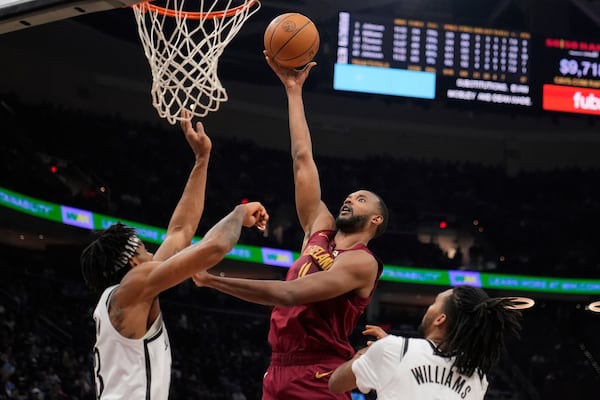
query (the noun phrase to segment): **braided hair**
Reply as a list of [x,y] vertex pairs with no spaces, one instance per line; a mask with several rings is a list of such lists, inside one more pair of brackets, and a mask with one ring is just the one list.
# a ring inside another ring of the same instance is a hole
[[136,251],[140,241],[135,234],[135,229],[118,222],[100,233],[98,238],[88,245],[82,252],[80,257],[80,261],[83,277],[86,284],[90,289],[96,292],[100,292],[110,286],[119,283],[123,277],[130,269],[129,261]]
[[448,320],[448,329],[442,344],[446,354],[456,356],[454,365],[461,374],[470,376],[476,371],[486,374],[506,350],[506,343],[510,337],[519,337],[521,313],[514,308],[515,302],[509,298],[490,298],[484,290],[471,286],[463,285],[455,287],[443,306]]

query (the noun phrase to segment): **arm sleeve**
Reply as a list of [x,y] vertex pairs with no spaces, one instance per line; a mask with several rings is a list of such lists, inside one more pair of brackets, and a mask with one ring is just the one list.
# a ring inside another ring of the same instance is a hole
[[397,363],[402,360],[405,338],[389,335],[372,344],[366,353],[355,361],[352,365],[352,370],[356,378],[357,388],[363,393],[367,393],[373,390],[378,390],[393,377],[394,368],[392,363]]

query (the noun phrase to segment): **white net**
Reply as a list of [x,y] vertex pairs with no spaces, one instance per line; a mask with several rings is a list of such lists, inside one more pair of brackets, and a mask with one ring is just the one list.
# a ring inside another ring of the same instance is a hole
[[152,77],[151,93],[153,104],[161,118],[166,118],[172,125],[181,119],[181,109],[188,109],[194,117],[204,117],[210,112],[217,111],[221,103],[228,100],[228,96],[217,75],[218,60],[224,49],[235,36],[246,20],[260,8],[259,0],[228,1],[210,0],[193,0],[195,10],[183,0],[166,0],[164,6],[156,7],[151,3],[143,2],[132,6],[137,23],[140,38],[151,69]]

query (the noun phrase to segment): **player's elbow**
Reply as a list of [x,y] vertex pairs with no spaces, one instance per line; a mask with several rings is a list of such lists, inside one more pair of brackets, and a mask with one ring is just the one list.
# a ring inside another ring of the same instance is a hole
[[204,247],[204,251],[202,251],[202,263],[204,268],[208,268],[213,266],[222,260],[231,250],[232,246],[230,246],[224,241],[218,240],[210,240],[202,242],[202,246]]
[[218,243],[213,243],[212,246],[212,253],[213,253],[215,257],[219,258],[219,261],[227,255],[231,250],[233,246],[230,245],[224,241],[215,241]]
[[329,390],[333,393],[339,394],[345,392],[339,383],[335,376],[332,375],[329,380],[328,383]]
[[178,224],[169,227],[167,231],[167,237],[169,241],[175,245],[178,249],[182,249],[191,245],[195,232],[194,227]]
[[292,158],[294,162],[294,165],[298,166],[301,165],[314,162],[313,161],[313,157],[312,150],[307,146],[303,146],[305,147],[299,147],[295,149],[294,150],[292,154]]
[[295,306],[301,304],[298,299],[298,296],[290,289],[285,287],[285,282],[282,282],[284,285],[283,291],[282,289],[277,296],[276,302],[281,306],[288,307]]

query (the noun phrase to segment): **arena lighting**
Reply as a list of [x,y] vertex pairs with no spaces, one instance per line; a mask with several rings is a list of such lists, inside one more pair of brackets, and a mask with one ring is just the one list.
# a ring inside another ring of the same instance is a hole
[[587,306],[587,308],[588,310],[595,313],[600,313],[600,301],[596,301],[591,303]]
[[[462,285],[470,285],[487,289],[528,292],[533,293],[551,293],[561,295],[600,295],[600,279],[589,279],[518,275],[482,272],[478,271],[437,269],[412,266],[400,266],[385,264],[380,280],[406,284],[451,287]],[[38,199],[0,187],[0,206],[42,219],[90,230],[105,229],[119,221],[136,229],[136,235],[149,243],[162,243],[166,234],[166,229],[99,213]],[[224,258],[250,263],[289,268],[301,254],[291,250],[239,244]],[[197,236],[193,240],[193,244],[203,238]]]
[[509,308],[517,310],[519,310],[531,308],[535,305],[535,301],[533,299],[526,297],[509,297],[515,304]]

